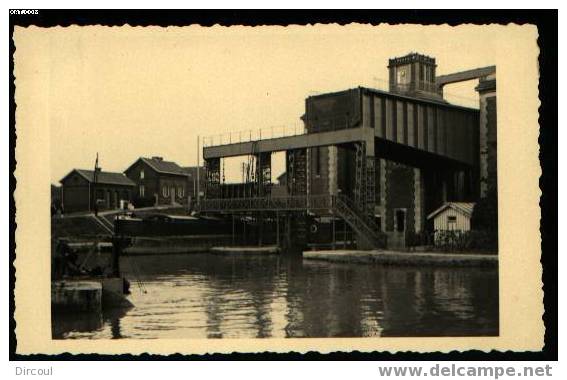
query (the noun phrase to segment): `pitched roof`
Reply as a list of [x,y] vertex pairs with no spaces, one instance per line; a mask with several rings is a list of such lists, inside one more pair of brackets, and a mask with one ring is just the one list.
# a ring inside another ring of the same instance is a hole
[[[106,172],[102,171],[98,173],[97,183],[106,184],[122,185],[131,186],[135,186],[135,183],[126,177],[124,173],[110,172]],[[70,175],[74,172],[78,173],[80,175],[88,181],[92,183],[94,182],[94,170],[77,169],[73,169],[70,173],[65,176],[60,182],[62,182]]]
[[427,216],[427,219],[431,219],[446,209],[451,208],[463,214],[468,217],[472,217],[472,212],[474,208],[475,203],[469,202],[447,202]]
[[182,175],[186,176],[187,174],[177,163],[170,161],[166,161],[160,158],[153,157],[151,158],[141,157],[139,158],[154,170],[159,173],[165,174]]

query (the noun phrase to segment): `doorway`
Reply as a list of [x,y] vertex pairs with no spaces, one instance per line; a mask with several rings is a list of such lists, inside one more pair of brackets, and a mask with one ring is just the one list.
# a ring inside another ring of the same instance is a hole
[[406,226],[406,210],[404,209],[396,209],[395,212],[395,228],[396,232],[405,232]]

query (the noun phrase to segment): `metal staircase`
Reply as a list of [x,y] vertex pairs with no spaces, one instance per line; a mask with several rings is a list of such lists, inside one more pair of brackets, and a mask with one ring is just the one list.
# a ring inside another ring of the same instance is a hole
[[107,219],[104,217],[100,215],[92,215],[92,217],[108,234],[112,235],[114,232],[114,227],[112,223]]
[[379,232],[378,226],[368,217],[357,208],[353,201],[344,196],[334,197],[333,209],[362,239],[365,239],[370,246],[376,248],[385,248],[386,243],[383,236]]

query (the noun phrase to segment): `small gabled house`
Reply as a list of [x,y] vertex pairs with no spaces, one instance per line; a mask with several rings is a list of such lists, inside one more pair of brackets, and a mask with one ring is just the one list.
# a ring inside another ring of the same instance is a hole
[[63,211],[67,213],[83,211],[95,211],[95,203],[100,211],[105,210],[116,209],[121,206],[121,201],[125,201],[130,202],[135,184],[122,173],[99,171],[95,181],[94,170],[74,169],[60,180]]
[[166,161],[161,157],[154,156],[150,158],[141,157],[128,167],[124,172],[129,179],[135,183],[134,196],[133,202],[136,207],[157,205],[176,204],[186,204],[188,199],[187,189],[188,179],[187,172],[180,166],[176,163],[171,161]]
[[428,221],[433,219],[434,228],[435,232],[444,231],[458,231],[462,232],[469,231],[471,224],[470,222],[475,203],[463,202],[447,202],[427,216]]

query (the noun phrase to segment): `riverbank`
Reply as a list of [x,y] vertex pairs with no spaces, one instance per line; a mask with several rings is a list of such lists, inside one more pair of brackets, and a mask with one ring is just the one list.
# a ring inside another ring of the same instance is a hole
[[303,260],[316,260],[341,263],[372,264],[409,266],[441,266],[464,267],[498,267],[498,256],[494,254],[476,254],[454,253],[420,252],[378,251],[340,250],[328,250],[326,251],[303,251]]
[[216,246],[218,247],[213,247],[208,251],[213,254],[232,255],[272,255],[280,253],[280,248],[277,246],[268,246],[256,247],[244,246],[240,247],[236,246],[232,247],[228,246]]

